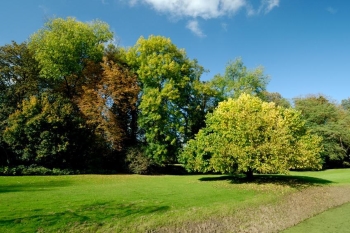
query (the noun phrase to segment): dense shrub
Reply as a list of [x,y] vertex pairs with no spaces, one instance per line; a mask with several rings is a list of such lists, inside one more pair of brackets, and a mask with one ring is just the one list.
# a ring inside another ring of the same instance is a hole
[[150,158],[148,158],[146,154],[142,148],[138,148],[134,147],[136,148],[131,148],[127,151],[126,156],[126,162],[128,169],[131,173],[140,174],[149,174],[156,169],[153,168],[155,168],[154,164]]
[[0,175],[10,176],[19,175],[64,175],[79,174],[79,171],[75,171],[67,169],[61,169],[55,168],[51,169],[40,166],[32,165],[28,166],[21,165],[14,167],[10,167],[6,166],[4,167],[0,167]]

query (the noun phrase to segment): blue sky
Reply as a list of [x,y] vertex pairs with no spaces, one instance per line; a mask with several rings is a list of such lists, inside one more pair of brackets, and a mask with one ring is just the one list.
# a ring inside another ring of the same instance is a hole
[[22,42],[28,39],[30,35],[42,27],[47,18],[72,16],[81,21],[88,21],[99,19],[108,23],[115,34],[118,44],[124,47],[133,46],[140,36],[159,35],[169,37],[180,48],[184,48],[191,59],[196,58],[200,64],[210,71],[202,77],[203,81],[209,79],[218,73],[223,73],[227,62],[241,56],[245,65],[252,69],[260,65],[265,68],[265,74],[270,75],[269,91],[281,93],[285,97],[289,99],[310,94],[323,94],[337,101],[350,97],[350,1],[346,0],[1,0],[0,5],[1,10],[0,19],[0,45],[8,44],[13,40],[17,42]]

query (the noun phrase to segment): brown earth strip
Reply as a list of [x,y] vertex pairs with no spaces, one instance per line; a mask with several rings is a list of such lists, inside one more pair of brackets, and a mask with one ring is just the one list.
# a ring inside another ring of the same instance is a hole
[[279,232],[287,228],[294,226],[302,221],[318,214],[330,208],[338,206],[348,202],[350,202],[350,186],[316,186],[303,189],[286,196],[280,201],[276,203],[262,205],[256,208],[248,208],[236,211],[234,215],[221,218],[213,218],[198,222],[188,222],[178,226],[171,226],[149,231],[152,232],[189,232],[247,232],[251,233],[260,232]]

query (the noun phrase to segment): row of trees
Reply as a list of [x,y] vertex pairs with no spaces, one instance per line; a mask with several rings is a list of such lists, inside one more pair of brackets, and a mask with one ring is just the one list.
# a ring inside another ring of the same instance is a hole
[[[102,169],[121,170],[127,163],[134,172],[144,172],[152,165],[162,166],[180,160],[187,164],[189,170],[233,172],[229,169],[196,169],[189,165],[194,157],[188,157],[195,138],[211,138],[211,118],[226,104],[217,105],[226,100],[230,109],[236,111],[229,99],[238,99],[242,95],[248,102],[261,101],[275,103],[272,108],[286,118],[291,104],[277,93],[270,93],[265,90],[268,80],[261,67],[249,71],[240,59],[228,63],[224,74],[214,76],[212,80],[204,82],[199,79],[205,70],[196,60],[189,59],[184,50],[177,48],[170,39],[159,36],[141,37],[133,47],[121,48],[112,44],[113,34],[106,23],[99,21],[88,23],[79,22],[73,18],[61,19],[51,19],[26,42],[19,44],[15,42],[0,47],[0,166],[36,165],[50,168],[91,170]],[[321,95],[295,99],[294,108],[301,111],[300,119],[306,119],[305,128],[297,134],[302,137],[310,133],[320,135],[325,148],[322,153],[320,147],[313,149],[314,160],[320,153],[327,166],[341,166],[350,160],[348,148],[350,141],[349,101],[345,100],[343,105],[339,106]],[[264,170],[248,166],[237,171],[272,172],[268,169]],[[236,118],[237,122],[256,121],[256,118]],[[283,156],[288,152],[274,150]],[[266,112],[261,107],[253,111]],[[295,168],[289,164],[284,169]],[[223,141],[211,141],[218,145]],[[230,144],[236,141],[232,139],[226,142]],[[237,137],[243,136],[237,133]]]

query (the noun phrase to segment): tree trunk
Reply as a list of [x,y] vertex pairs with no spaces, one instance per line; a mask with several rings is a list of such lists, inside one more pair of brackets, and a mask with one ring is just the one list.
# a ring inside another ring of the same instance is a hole
[[250,167],[247,171],[246,173],[245,171],[246,178],[249,180],[253,180],[253,171]]

